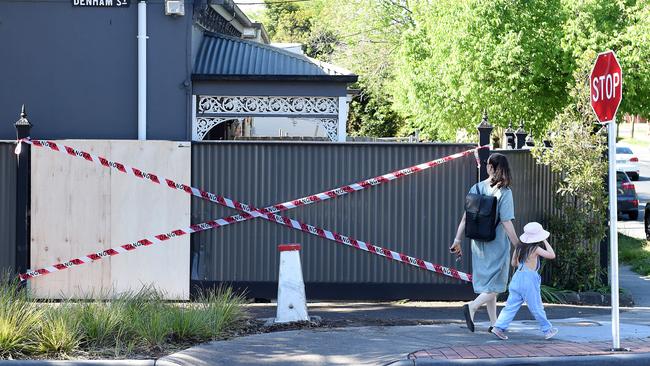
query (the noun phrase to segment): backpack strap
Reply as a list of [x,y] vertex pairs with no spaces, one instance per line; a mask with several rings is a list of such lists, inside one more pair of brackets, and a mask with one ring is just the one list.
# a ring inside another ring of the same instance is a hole
[[501,222],[499,212],[499,207],[500,199],[502,198],[498,198],[496,204],[496,212],[495,223],[494,228],[496,229]]

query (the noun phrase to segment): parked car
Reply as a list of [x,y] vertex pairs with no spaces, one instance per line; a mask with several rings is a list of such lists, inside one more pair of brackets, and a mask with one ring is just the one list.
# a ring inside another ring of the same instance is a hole
[[644,213],[644,225],[646,237],[646,239],[650,241],[650,202],[646,203]]
[[620,146],[620,145],[616,147],[616,169],[627,173],[629,177],[633,180],[639,180],[639,175],[640,169],[638,157],[634,154],[630,147],[626,146]]
[[639,203],[635,187],[626,173],[621,171],[617,171],[617,198],[618,214],[627,214],[630,220],[638,220],[638,205]]

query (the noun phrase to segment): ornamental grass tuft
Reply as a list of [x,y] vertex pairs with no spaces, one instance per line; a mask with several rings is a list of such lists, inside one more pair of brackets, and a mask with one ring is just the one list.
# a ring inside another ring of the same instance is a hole
[[22,288],[14,274],[8,272],[0,276],[0,359],[24,359],[32,357],[73,358],[79,354],[104,357],[128,357],[132,355],[154,355],[191,344],[220,338],[245,316],[242,306],[244,298],[227,287],[208,291],[201,291],[196,301],[187,303],[176,303],[163,300],[163,293],[150,287],[145,287],[139,291],[125,293],[108,300],[95,300],[88,298],[80,300],[70,300],[59,303],[31,301],[27,288]]

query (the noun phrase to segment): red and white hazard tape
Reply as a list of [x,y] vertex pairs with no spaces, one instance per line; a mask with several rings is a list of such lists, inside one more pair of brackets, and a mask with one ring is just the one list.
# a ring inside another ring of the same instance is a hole
[[[461,272],[428,262],[338,234],[308,225],[295,220],[273,214],[286,210],[326,200],[371,187],[424,170],[467,155],[473,152],[477,155],[478,150],[488,146],[483,146],[424,163],[349,185],[260,209],[183,184],[176,183],[172,180],[117,162],[63,145],[59,145],[51,141],[22,139],[18,142],[30,143],[34,146],[48,148],[52,151],[59,152],[86,160],[158,184],[164,181],[169,188],[180,190],[198,197],[245,212],[240,215],[235,215],[201,224],[194,225],[186,232],[181,229],[170,232],[177,236],[227,225],[231,223],[246,221],[258,217],[361,249],[376,254],[466,281],[471,281],[471,276]],[[91,254],[83,258],[74,259],[67,262],[38,270],[30,271],[20,276],[23,280],[109,256],[132,250],[138,247],[151,245],[156,241],[162,241],[169,239],[168,234],[162,234],[155,237],[154,242],[146,239],[136,242],[137,246],[127,244],[113,249]],[[166,237],[162,240],[158,237]]]
[[275,213],[327,200],[365,189],[435,167],[446,162],[469,155],[488,146],[483,146],[454,154],[393,172],[371,178],[360,182],[347,185],[282,203],[260,209],[256,209],[249,205],[202,190],[198,188],[176,182],[170,179],[132,167],[122,163],[111,161],[103,157],[50,141],[21,139],[21,142],[29,143],[34,146],[48,148],[52,151],[83,159],[126,174],[132,175],[150,182],[158,184],[165,182],[166,186],[224,206],[249,213],[254,217],[260,217],[268,213]]
[[[47,267],[35,270],[31,270],[19,275],[21,280],[26,280],[94,261],[132,251],[139,248],[161,243],[173,238],[208,230],[251,219],[252,215],[245,213],[241,215],[236,215],[221,219],[213,220],[181,229],[177,229],[170,232],[143,239],[116,247],[89,254]],[[472,281],[472,275],[457,270],[436,264],[384,248],[359,240],[295,220],[275,214],[265,214],[262,218],[282,225],[343,244],[397,261],[468,282]]]
[[35,270],[29,270],[25,273],[19,275],[21,280],[25,280],[55,272],[64,270],[74,266],[77,266],[94,261],[132,251],[140,248],[162,243],[170,239],[193,233],[199,232],[216,228],[236,222],[236,220],[227,221],[223,219],[219,219],[197,224],[186,228],[173,230],[169,232],[142,239],[135,242],[124,244],[117,247],[106,249],[98,252],[92,253],[82,257],[74,258],[62,263],[55,264],[51,266]]
[[334,232],[326,230],[292,219],[275,214],[266,214],[266,219],[301,231],[337,242],[345,245],[407,264],[465,281],[471,282],[472,278],[471,274],[464,273],[452,268],[445,267],[438,264],[433,264],[430,262],[381,247]]

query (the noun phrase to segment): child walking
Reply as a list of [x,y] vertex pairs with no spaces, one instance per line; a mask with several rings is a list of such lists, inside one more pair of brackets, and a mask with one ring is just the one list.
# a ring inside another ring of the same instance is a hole
[[[494,335],[503,340],[509,339],[505,333],[509,325],[525,300],[530,312],[539,323],[540,328],[547,340],[557,334],[557,328],[553,328],[547,318],[542,304],[540,290],[541,278],[538,272],[540,265],[540,257],[552,260],[555,256],[554,250],[546,239],[549,237],[550,233],[544,230],[538,222],[531,222],[524,226],[524,232],[520,237],[520,242],[513,253],[510,264],[517,269],[513,276],[509,286],[509,295],[507,301],[491,331]],[[540,247],[543,242],[544,248]]]

